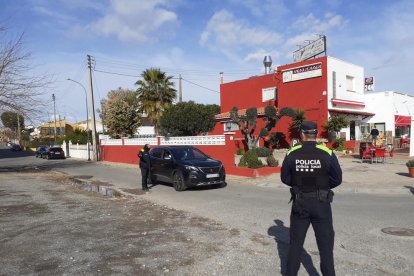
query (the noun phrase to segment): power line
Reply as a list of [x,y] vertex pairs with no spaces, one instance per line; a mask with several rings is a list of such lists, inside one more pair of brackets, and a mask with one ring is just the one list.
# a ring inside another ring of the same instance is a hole
[[128,74],[113,72],[101,70],[94,69],[94,71],[108,74],[123,76],[134,77],[142,77],[140,76],[132,75]]
[[183,78],[181,79],[189,83],[204,89],[217,93],[221,93],[219,91],[208,88],[198,84],[190,81]]
[[[94,71],[103,73],[116,75],[123,76],[134,77],[138,77],[140,78],[141,76],[132,75],[120,73],[107,71],[99,70],[95,69]],[[199,87],[216,93],[220,93],[219,91],[215,90],[209,88],[193,82],[183,78],[181,79],[189,83]],[[180,79],[174,77],[171,79]]]

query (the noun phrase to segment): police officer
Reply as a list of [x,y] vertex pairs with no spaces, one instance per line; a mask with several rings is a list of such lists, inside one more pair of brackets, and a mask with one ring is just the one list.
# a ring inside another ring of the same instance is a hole
[[147,180],[150,173],[150,160],[149,149],[150,149],[148,144],[145,144],[138,154],[138,156],[140,160],[140,166],[142,178],[142,190],[146,192],[150,192],[149,191],[147,183]]
[[283,162],[281,170],[281,178],[282,182],[291,187],[291,193],[293,202],[290,219],[290,244],[287,265],[287,275],[297,275],[300,265],[300,257],[308,228],[311,223],[315,233],[317,244],[320,254],[320,267],[323,275],[335,275],[333,254],[334,240],[334,233],[331,208],[330,204],[333,198],[333,193],[331,189],[341,184],[342,180],[342,171],[339,165],[338,160],[334,153],[328,148],[315,142],[318,132],[316,123],[309,121],[304,121],[300,127],[300,134],[303,144],[292,147],[288,152]]

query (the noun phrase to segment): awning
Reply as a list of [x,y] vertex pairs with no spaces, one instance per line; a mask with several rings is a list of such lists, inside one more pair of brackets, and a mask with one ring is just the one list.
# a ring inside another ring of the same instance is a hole
[[334,98],[330,101],[332,101],[332,104],[337,105],[344,106],[361,107],[365,107],[365,103],[363,102],[354,101],[348,100],[346,100]]
[[410,126],[411,124],[411,116],[397,115],[395,115],[395,126]]
[[332,109],[328,109],[329,112],[334,113],[341,114],[354,115],[369,116],[373,116],[376,114],[374,113],[366,112],[362,111],[352,110]]

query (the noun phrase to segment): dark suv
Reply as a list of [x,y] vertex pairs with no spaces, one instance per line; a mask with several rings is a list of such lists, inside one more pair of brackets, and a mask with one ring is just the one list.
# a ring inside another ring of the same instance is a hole
[[225,184],[225,169],[221,162],[221,161],[213,159],[205,154],[197,148],[189,146],[160,146],[151,149],[150,152],[151,165],[150,174],[152,183],[159,181],[170,183],[172,183],[176,191],[182,191],[188,188],[203,185],[207,185],[216,184],[224,186]]

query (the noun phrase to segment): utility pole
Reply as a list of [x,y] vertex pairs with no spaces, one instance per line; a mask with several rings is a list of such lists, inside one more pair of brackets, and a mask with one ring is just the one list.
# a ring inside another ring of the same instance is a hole
[[91,55],[87,55],[88,66],[89,70],[90,88],[90,103],[92,114],[92,143],[93,149],[93,161],[98,161],[98,153],[96,129],[95,113],[94,102],[93,88],[92,75],[92,57]]
[[180,73],[179,76],[179,102],[182,102],[182,78]]
[[56,143],[57,138],[56,133],[57,135],[56,119],[56,101],[55,96],[56,95],[52,94],[52,98],[54,107],[54,142]]
[[18,142],[19,146],[21,142],[21,129],[20,124],[20,120],[19,116],[20,118],[19,112],[17,112],[17,137],[19,144]]
[[81,83],[72,79],[68,78],[67,80],[74,82],[81,86],[83,88],[85,95],[86,116],[86,122],[87,140],[87,145],[88,161],[91,161],[90,156],[90,144],[89,123],[88,106],[88,97],[86,89]]

